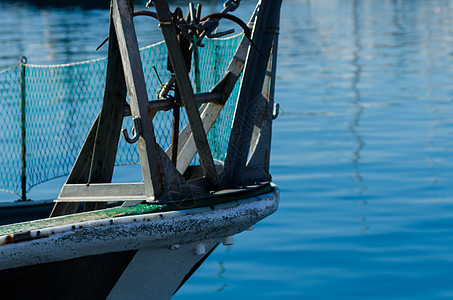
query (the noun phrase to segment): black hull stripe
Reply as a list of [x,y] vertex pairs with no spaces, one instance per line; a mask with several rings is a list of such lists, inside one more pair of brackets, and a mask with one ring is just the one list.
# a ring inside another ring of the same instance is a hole
[[0,271],[0,285],[2,288],[2,295],[7,291],[8,299],[87,299],[105,299],[135,255],[137,251],[132,249],[131,251],[112,253],[83,257],[64,261],[35,265]]

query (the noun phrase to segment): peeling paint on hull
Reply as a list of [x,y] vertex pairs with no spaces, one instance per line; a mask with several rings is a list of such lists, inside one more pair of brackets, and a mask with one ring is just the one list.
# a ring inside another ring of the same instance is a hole
[[[29,232],[28,240],[0,246],[0,272],[7,272],[12,269],[36,265],[62,262],[79,258],[129,251],[139,251],[142,262],[147,252],[172,257],[169,261],[177,261],[182,258],[188,262],[176,275],[176,289],[181,280],[201,258],[195,251],[198,244],[203,242],[208,252],[226,237],[236,234],[245,230],[272,213],[277,209],[279,196],[278,188],[274,187],[272,192],[236,201],[205,207],[175,211],[161,212],[147,214],[104,219],[52,227]],[[175,283],[163,294],[170,295],[175,291]],[[8,236],[1,236],[0,241],[5,241]],[[128,271],[128,274],[133,274],[137,271]],[[125,290],[117,288],[118,292]],[[170,269],[175,266],[168,265]]]

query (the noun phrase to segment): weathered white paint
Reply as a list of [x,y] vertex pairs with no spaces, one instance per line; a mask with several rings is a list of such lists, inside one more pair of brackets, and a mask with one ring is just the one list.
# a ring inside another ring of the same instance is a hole
[[[272,192],[258,196],[214,206],[151,214],[104,219],[48,228],[40,230],[34,230],[30,232],[32,240],[10,244],[0,245],[0,270],[36,264],[52,262],[93,255],[145,248],[167,247],[178,244],[185,244],[210,239],[223,238],[243,231],[262,219],[271,214],[277,209],[279,194],[278,188],[274,187]],[[5,243],[6,236],[1,236],[0,244]]]

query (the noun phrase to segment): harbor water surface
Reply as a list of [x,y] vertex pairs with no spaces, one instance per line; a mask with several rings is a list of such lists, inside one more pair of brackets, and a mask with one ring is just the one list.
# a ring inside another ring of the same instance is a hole
[[[445,0],[283,0],[275,100],[281,104],[280,117],[274,122],[271,167],[274,182],[280,187],[281,199],[278,211],[255,226],[254,230],[237,235],[233,246],[219,246],[189,281],[176,294],[175,299],[423,299],[453,298],[453,145],[453,2]],[[106,46],[99,52],[93,51],[108,32],[108,3],[81,5],[74,1],[71,8],[33,2],[0,0],[0,69],[12,66],[24,54],[32,64],[58,64],[106,56]],[[64,180],[60,178],[32,189],[31,198],[36,200],[56,197]],[[159,29],[148,22],[137,21],[141,46],[160,40]],[[237,15],[245,19],[254,6],[254,1],[243,0]],[[206,1],[205,13],[221,9],[221,1]],[[130,168],[120,168],[116,176],[127,178]],[[16,199],[3,192],[0,201]],[[186,6],[187,0],[172,3]]]

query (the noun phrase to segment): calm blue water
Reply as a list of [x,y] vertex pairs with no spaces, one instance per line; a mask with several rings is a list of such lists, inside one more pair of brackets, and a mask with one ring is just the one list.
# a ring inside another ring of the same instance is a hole
[[[250,230],[236,236],[234,245],[227,248],[220,246],[178,293],[174,299],[320,299],[423,299],[453,298],[453,131],[453,5],[451,1],[393,0],[356,1],[352,0],[284,0],[282,18],[276,99],[282,106],[281,116],[275,121],[272,154],[272,175],[282,191],[279,211]],[[22,55],[27,55],[31,63],[60,63],[105,55],[91,51],[107,32],[107,11],[102,9],[35,7],[25,3],[0,1],[0,66],[12,65]],[[61,182],[47,184],[34,192],[37,196],[58,193]],[[206,10],[218,8],[218,2],[210,1]],[[243,1],[245,10],[253,6],[253,1]],[[145,33],[145,39],[156,39],[155,33]]]

